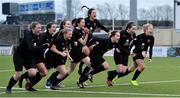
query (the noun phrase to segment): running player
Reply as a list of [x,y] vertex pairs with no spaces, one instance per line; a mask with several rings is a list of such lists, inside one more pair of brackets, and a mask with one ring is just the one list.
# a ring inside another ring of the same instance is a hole
[[[10,80],[6,89],[7,94],[8,93],[11,93],[11,90],[12,88],[21,77],[23,78],[27,78],[29,82],[27,82],[26,86],[26,90],[31,91],[37,91],[31,87],[37,83],[37,82],[41,80],[41,78],[47,74],[47,71],[43,63],[42,62],[41,54],[43,49],[47,47],[46,45],[42,45],[41,41],[39,37],[39,35],[41,31],[41,27],[40,23],[36,22],[32,22],[30,25],[30,33],[29,31],[24,33],[24,38],[21,40],[19,45],[15,51],[14,55],[13,56],[13,60],[15,68],[15,72],[16,71],[14,75]],[[27,72],[25,72],[22,76],[21,74],[23,69],[23,65],[26,68]],[[36,71],[36,68],[38,68],[39,72]]]
[[120,33],[117,31],[113,31],[112,33],[111,31],[111,36],[107,39],[96,39],[98,43],[95,47],[94,45],[94,47],[90,53],[89,57],[90,57],[91,66],[91,70],[89,72],[85,73],[80,77],[78,83],[77,81],[77,85],[81,88],[84,88],[83,81],[84,83],[87,79],[91,79],[89,80],[92,81],[92,75],[93,75],[108,69],[109,68],[109,64],[107,63],[103,57],[104,53],[105,53],[109,50],[110,50],[116,46],[116,45],[119,41],[120,37]]
[[68,74],[66,69],[65,66],[66,61],[67,57],[72,61],[72,59],[69,54],[69,47],[70,45],[69,40],[71,40],[72,34],[72,30],[70,29],[64,28],[66,29],[60,30],[62,31],[59,37],[53,41],[52,45],[49,52],[47,53],[46,60],[47,61],[46,64],[48,66],[52,66],[56,69],[59,74],[55,77],[52,78],[51,83],[52,83],[51,85],[51,89],[55,90],[59,89],[58,84],[59,83],[63,80],[64,80],[65,76],[66,78]]
[[[54,41],[55,39],[60,38],[58,37],[62,35],[62,31],[60,30],[67,29],[73,28],[72,27],[71,21],[67,20],[63,20],[60,25],[59,33],[58,31],[53,38]],[[54,72],[53,72],[49,78],[47,80],[45,84],[46,89],[47,88],[51,88],[50,87],[52,83],[51,80],[56,77],[57,77],[59,73],[60,72],[56,71]],[[64,87],[64,86],[61,82],[59,86],[58,84],[57,87]],[[52,66],[50,66],[46,64],[46,65],[48,68],[49,69],[54,67]],[[45,63],[47,61],[48,62],[50,61],[46,60],[47,58],[45,59]],[[49,51],[48,50],[46,54],[48,54]]]
[[124,76],[128,74],[129,74],[128,67],[127,68],[128,64],[128,59],[130,54],[131,44],[132,43],[134,38],[136,37],[135,33],[136,29],[136,25],[132,22],[129,22],[126,27],[126,29],[121,31],[121,39],[120,39],[117,47],[115,48],[114,53],[114,59],[116,66],[116,70],[108,71],[108,75],[107,82],[108,86],[112,86],[112,80],[117,76],[122,77],[120,76]]
[[143,25],[143,31],[145,32],[137,36],[136,40],[134,41],[135,49],[132,51],[137,55],[133,57],[133,61],[134,61],[132,65],[129,67],[129,71],[131,72],[135,71],[134,75],[131,82],[132,85],[137,86],[139,85],[137,81],[136,80],[143,71],[145,69],[144,58],[146,58],[148,55],[147,56],[148,46],[149,48],[149,62],[152,62],[152,58],[153,48],[154,42],[153,29],[153,25],[151,24],[147,24]]
[[[90,31],[88,38],[87,45],[90,49],[91,51],[92,47],[94,47],[94,43],[95,43],[92,39],[92,35],[96,28],[98,27],[106,32],[109,32],[109,30],[100,23],[99,20],[96,19],[96,10],[93,8],[89,8],[86,6],[81,7],[84,8],[84,7],[88,9],[88,11],[87,16],[89,16],[85,18],[85,27],[87,27]],[[79,69],[78,72],[80,76],[82,73],[82,68],[84,63],[82,61],[79,65]],[[84,71],[89,71],[90,70],[87,66]]]

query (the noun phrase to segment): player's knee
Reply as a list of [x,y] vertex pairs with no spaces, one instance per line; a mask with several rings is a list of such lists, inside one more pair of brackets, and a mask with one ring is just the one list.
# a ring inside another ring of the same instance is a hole
[[34,69],[29,69],[28,72],[28,76],[30,77],[34,77],[36,74],[36,70]]
[[144,64],[143,66],[142,64],[139,69],[141,71],[143,71],[145,68]]
[[105,65],[103,66],[105,70],[108,70],[109,69],[109,65]]
[[142,66],[141,69],[142,72],[145,68],[145,66]]
[[120,64],[119,66],[118,64],[116,71],[119,73],[124,73],[125,71],[125,70],[122,64]]
[[21,76],[21,72],[16,72],[14,75],[14,79],[17,80],[19,80]]
[[67,75],[68,73],[68,72],[64,70],[64,71],[61,72],[61,74],[63,77]]
[[90,53],[90,49],[86,46],[85,45],[82,49],[82,52],[86,55],[88,56]]
[[45,77],[48,73],[48,71],[45,71],[41,73],[41,77]]

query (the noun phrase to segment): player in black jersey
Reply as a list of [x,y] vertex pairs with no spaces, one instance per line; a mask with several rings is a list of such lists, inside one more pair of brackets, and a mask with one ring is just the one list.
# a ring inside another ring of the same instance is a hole
[[[116,70],[110,71],[108,71],[108,75],[107,82],[108,86],[112,86],[112,80],[116,77],[117,79],[118,75],[120,77],[127,75],[129,73],[128,69],[127,65],[128,67],[128,60],[130,53],[131,48],[132,46],[133,40],[136,36],[135,33],[136,29],[136,25],[132,22],[129,22],[126,27],[126,29],[121,31],[120,34],[121,32],[121,38],[118,43],[118,46],[115,48],[114,53],[114,59],[116,66]],[[133,55],[132,53],[131,55]]]
[[[90,50],[94,47],[95,41],[92,40],[92,35],[95,30],[97,27],[103,30],[108,33],[109,33],[109,30],[104,26],[100,23],[98,19],[96,19],[96,10],[93,8],[89,8],[86,6],[81,7],[84,8],[84,7],[88,9],[88,11],[87,16],[89,16],[85,18],[85,27],[87,27],[90,31],[87,42],[87,46],[91,49]],[[79,65],[79,69],[78,72],[81,76],[82,72],[83,62],[82,61]],[[88,67],[84,68],[88,71],[89,68]]]
[[135,48],[134,47],[133,52],[137,55],[133,57],[133,61],[134,61],[132,65],[129,67],[129,71],[131,72],[135,71],[134,75],[131,82],[132,85],[137,86],[139,85],[136,80],[140,74],[141,74],[145,67],[144,61],[145,60],[143,59],[147,57],[148,46],[149,48],[149,62],[153,61],[152,60],[153,47],[154,43],[153,29],[153,25],[151,24],[145,24],[144,26],[143,24],[143,29],[144,33],[143,33],[139,35],[138,35],[133,44],[134,44]]
[[85,22],[83,18],[78,18],[76,21],[74,30],[73,31],[73,43],[72,48],[70,54],[71,58],[72,56],[73,62],[71,62],[70,67],[68,72],[70,73],[68,74],[73,73],[71,72],[75,69],[75,65],[76,66],[78,62],[82,61],[83,62],[87,65],[90,65],[90,60],[88,56],[90,51],[88,47],[87,48],[86,44],[88,37],[89,30],[85,28]]
[[[42,39],[43,43],[44,43],[50,46],[46,49],[44,49],[44,58],[45,60],[44,61],[47,69],[50,70],[52,67],[53,69],[53,66],[49,66],[45,63],[50,61],[47,61],[46,56],[52,44],[53,40],[55,40],[59,35],[58,31],[57,33],[56,30],[56,24],[52,22],[51,22],[47,24],[46,28],[46,32],[42,34],[41,35],[41,36],[43,40]],[[45,86],[46,88],[50,88],[50,83],[51,85],[50,79],[53,77],[50,78],[46,81]],[[60,72],[55,72],[52,74],[57,74],[56,77],[59,73]]]
[[[64,29],[68,29],[72,28],[72,26],[71,21],[67,20],[63,20],[60,24],[60,27],[58,32],[54,35],[53,40],[60,37],[61,35],[62,37],[62,30]],[[45,86],[46,88],[50,88],[50,85],[52,85],[51,80],[56,77],[57,77],[59,73],[60,72],[57,71],[53,72],[49,78],[47,80]],[[57,87],[64,87],[64,86],[61,82],[59,86],[58,84]],[[49,66],[48,70],[49,69],[54,67],[52,66],[50,66],[46,64],[46,66]],[[47,54],[51,51],[47,51],[47,53],[45,54]],[[46,60],[47,58],[44,60],[48,62],[48,60]]]
[[[19,45],[15,51],[14,55],[13,56],[13,60],[15,67],[15,74],[10,80],[6,90],[7,93],[11,93],[11,89],[21,77],[23,78],[27,78],[28,81],[26,85],[26,90],[33,91],[35,91],[36,90],[31,87],[41,80],[41,78],[47,74],[47,71],[43,63],[42,63],[43,61],[42,56],[42,52],[43,48],[46,48],[46,45],[44,45],[41,43],[41,39],[40,39],[39,35],[41,31],[41,27],[40,23],[36,22],[32,22],[30,26],[30,31],[24,33],[24,38],[21,40]],[[21,74],[23,69],[23,65],[26,68],[27,72],[25,72],[22,76]],[[39,72],[36,71],[36,67],[37,68]]]
[[88,78],[91,82],[92,80],[92,75],[93,75],[108,69],[109,68],[109,64],[107,63],[103,57],[104,53],[105,53],[109,50],[110,50],[115,47],[118,42],[120,38],[120,33],[117,31],[113,31],[112,33],[111,31],[111,36],[107,39],[101,39],[97,38],[97,40],[95,37],[95,40],[99,43],[95,46],[94,47],[90,53],[89,57],[90,57],[91,66],[91,70],[89,72],[85,73],[80,77],[78,83],[77,81],[77,85],[81,88],[84,88],[83,82],[85,82]]
[[57,39],[53,40],[53,42],[49,52],[48,53],[46,57],[48,57],[45,59],[49,62],[46,62],[47,66],[53,66],[59,73],[57,77],[53,77],[52,81],[51,79],[52,86],[51,84],[51,89],[55,90],[60,88],[56,86],[58,85],[57,84],[63,80],[64,80],[64,79],[68,73],[67,72],[65,66],[66,61],[67,57],[72,61],[72,59],[69,54],[70,45],[69,40],[71,40],[72,34],[72,30],[70,29],[63,29],[61,33],[62,33]]

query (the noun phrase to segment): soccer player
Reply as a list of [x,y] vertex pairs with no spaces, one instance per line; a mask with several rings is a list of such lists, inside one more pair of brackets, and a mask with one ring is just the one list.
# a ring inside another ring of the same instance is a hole
[[126,75],[129,74],[128,67],[127,68],[128,64],[128,59],[130,54],[131,44],[132,43],[134,38],[136,37],[135,33],[136,29],[136,25],[132,22],[129,22],[126,27],[126,29],[121,31],[120,34],[121,32],[121,39],[119,41],[117,46],[114,51],[114,59],[116,66],[116,70],[108,71],[108,75],[107,82],[108,86],[112,86],[112,80],[117,76],[121,77]]
[[131,82],[132,85],[137,86],[139,85],[137,81],[136,80],[143,71],[145,69],[144,58],[148,57],[147,56],[148,46],[149,48],[149,62],[152,62],[152,58],[153,48],[154,42],[153,29],[153,25],[151,24],[147,24],[143,25],[143,31],[145,32],[137,36],[136,40],[134,41],[135,49],[132,51],[137,55],[133,57],[133,61],[134,61],[132,65],[129,67],[129,71],[131,72],[135,71],[134,75]]
[[[53,40],[54,40],[60,37],[61,35],[62,37],[62,30],[64,29],[68,29],[72,28],[72,26],[71,21],[67,20],[63,20],[60,25],[60,27],[59,32],[58,32],[54,35]],[[51,75],[47,80],[45,86],[46,88],[50,88],[50,87],[52,84],[51,80],[56,77],[57,77],[59,73],[60,72],[56,71],[55,72],[51,74]],[[59,86],[58,84],[57,87],[60,87],[58,88],[63,87],[64,87],[64,86],[61,82]],[[50,66],[46,64],[47,67],[50,67],[48,69],[52,68],[54,67],[50,65]],[[49,62],[46,57],[45,62]],[[49,51],[48,50],[46,54],[48,54]]]
[[[15,68],[15,72],[14,76],[12,76],[10,80],[6,89],[7,94],[8,93],[11,93],[11,90],[12,88],[17,82],[21,77],[26,78],[24,77],[28,78],[28,81],[31,81],[26,84],[26,90],[31,91],[37,91],[31,87],[36,84],[41,78],[47,74],[47,71],[43,63],[42,62],[41,56],[41,52],[43,48],[46,48],[46,45],[42,45],[41,41],[39,37],[39,35],[41,31],[41,24],[37,22],[32,22],[30,25],[30,33],[29,31],[24,33],[24,38],[21,40],[19,45],[15,51],[14,55],[13,56],[13,60]],[[23,65],[27,71],[22,75],[21,74],[23,69]],[[36,71],[36,68],[38,68],[39,72]]]
[[70,44],[69,41],[71,40],[72,34],[72,30],[70,29],[64,28],[66,29],[60,30],[62,31],[59,37],[53,41],[52,45],[49,52],[48,53],[46,57],[48,57],[45,59],[49,62],[46,62],[47,66],[53,66],[57,70],[59,74],[55,77],[52,78],[51,83],[52,83],[50,88],[53,90],[55,90],[59,89],[58,84],[59,83],[68,75],[67,71],[65,67],[65,65],[67,57],[72,61],[72,59],[69,54],[69,48]]
[[90,60],[88,56],[90,52],[89,48],[86,45],[86,44],[88,37],[89,31],[86,27],[85,29],[85,22],[83,18],[79,18],[76,20],[75,27],[73,33],[73,43],[74,43],[71,50],[70,54],[71,58],[72,56],[73,62],[71,62],[70,67],[68,72],[70,73],[68,74],[73,73],[71,72],[75,69],[75,65],[76,66],[78,62],[82,61],[83,62],[87,65],[90,66]]
[[[85,18],[85,27],[87,27],[90,31],[87,42],[87,46],[91,49],[90,50],[94,47],[94,43],[95,43],[92,39],[92,35],[96,28],[98,27],[106,32],[109,32],[109,30],[100,23],[99,20],[96,19],[96,10],[93,8],[89,8],[86,6],[81,7],[84,8],[84,7],[88,9],[88,11],[87,16],[89,16]],[[79,69],[78,72],[80,76],[82,73],[83,62],[82,61],[79,65]],[[84,68],[86,69],[85,72],[87,70],[88,72],[89,68],[88,67]]]
[[89,57],[90,57],[91,66],[91,70],[89,72],[85,73],[80,77],[78,83],[77,81],[77,85],[81,88],[84,88],[83,81],[84,83],[87,79],[91,79],[89,80],[92,81],[92,75],[93,75],[108,69],[109,68],[109,64],[107,63],[103,57],[104,53],[105,53],[109,50],[110,50],[116,46],[116,45],[119,41],[120,37],[120,33],[117,31],[113,31],[112,33],[111,31],[111,36],[107,39],[94,39],[97,40],[98,44],[95,46],[94,47],[90,53]]

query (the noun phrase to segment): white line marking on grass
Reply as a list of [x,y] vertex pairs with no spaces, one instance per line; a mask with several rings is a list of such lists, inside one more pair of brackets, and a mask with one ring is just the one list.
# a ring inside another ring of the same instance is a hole
[[[149,81],[143,82],[139,82],[139,84],[153,84],[166,83],[173,83],[180,82],[180,80],[171,80],[167,81]],[[95,85],[89,86],[91,85],[85,87],[88,88],[94,88],[103,87],[107,87],[107,85]],[[132,84],[129,83],[121,83],[117,84],[113,84],[113,86],[127,86]],[[80,87],[67,87],[63,88],[60,89],[64,90],[73,89],[77,89]],[[14,88],[12,89],[17,89],[22,90],[23,89],[24,91],[24,88]],[[0,87],[0,88],[4,88],[3,89],[7,87]]]
[[[111,92],[107,91],[109,92],[104,92],[90,91],[81,91],[75,90],[77,91],[73,90],[56,90],[42,89],[38,89],[40,93],[41,92],[57,92],[72,93],[76,93],[91,94],[96,94],[111,95],[130,95],[145,96],[155,96],[164,97],[162,96],[167,97],[180,97],[180,95],[174,94],[159,94],[153,93],[155,94],[151,93],[133,93],[119,92]],[[30,91],[13,91],[14,94],[21,93],[26,93]],[[7,93],[3,92],[1,93],[0,94],[5,94]]]
[[13,69],[9,70],[0,70],[0,72],[7,72],[16,71]]
[[[77,93],[92,94],[109,94],[113,95],[111,94],[118,95],[118,94],[121,95],[119,94],[126,95],[137,95],[144,96],[142,95],[151,96],[159,96],[174,97],[180,97],[180,95],[172,94],[159,94],[143,93],[134,93],[118,92],[105,92],[89,91],[84,91],[70,90],[67,89],[76,89],[79,87],[68,87],[66,88],[61,88],[61,90],[58,90],[54,91],[56,90],[44,89],[36,89],[39,91],[44,91],[59,92],[68,92]],[[143,82],[138,83],[140,84],[150,84],[165,83],[169,83],[180,82],[180,80],[172,80],[168,81],[155,81]],[[87,88],[91,88],[104,87],[108,87],[105,85],[95,85],[93,86],[87,86]],[[130,85],[130,83],[123,83],[119,84],[113,84],[117,86],[120,85],[118,86],[123,85]],[[29,91],[13,91],[13,93],[18,93],[27,92]],[[14,88],[12,89],[25,90],[24,88],[23,88]],[[5,94],[5,92],[1,92],[0,95],[3,94]],[[4,88],[3,89],[7,87],[0,87],[0,88]]]

